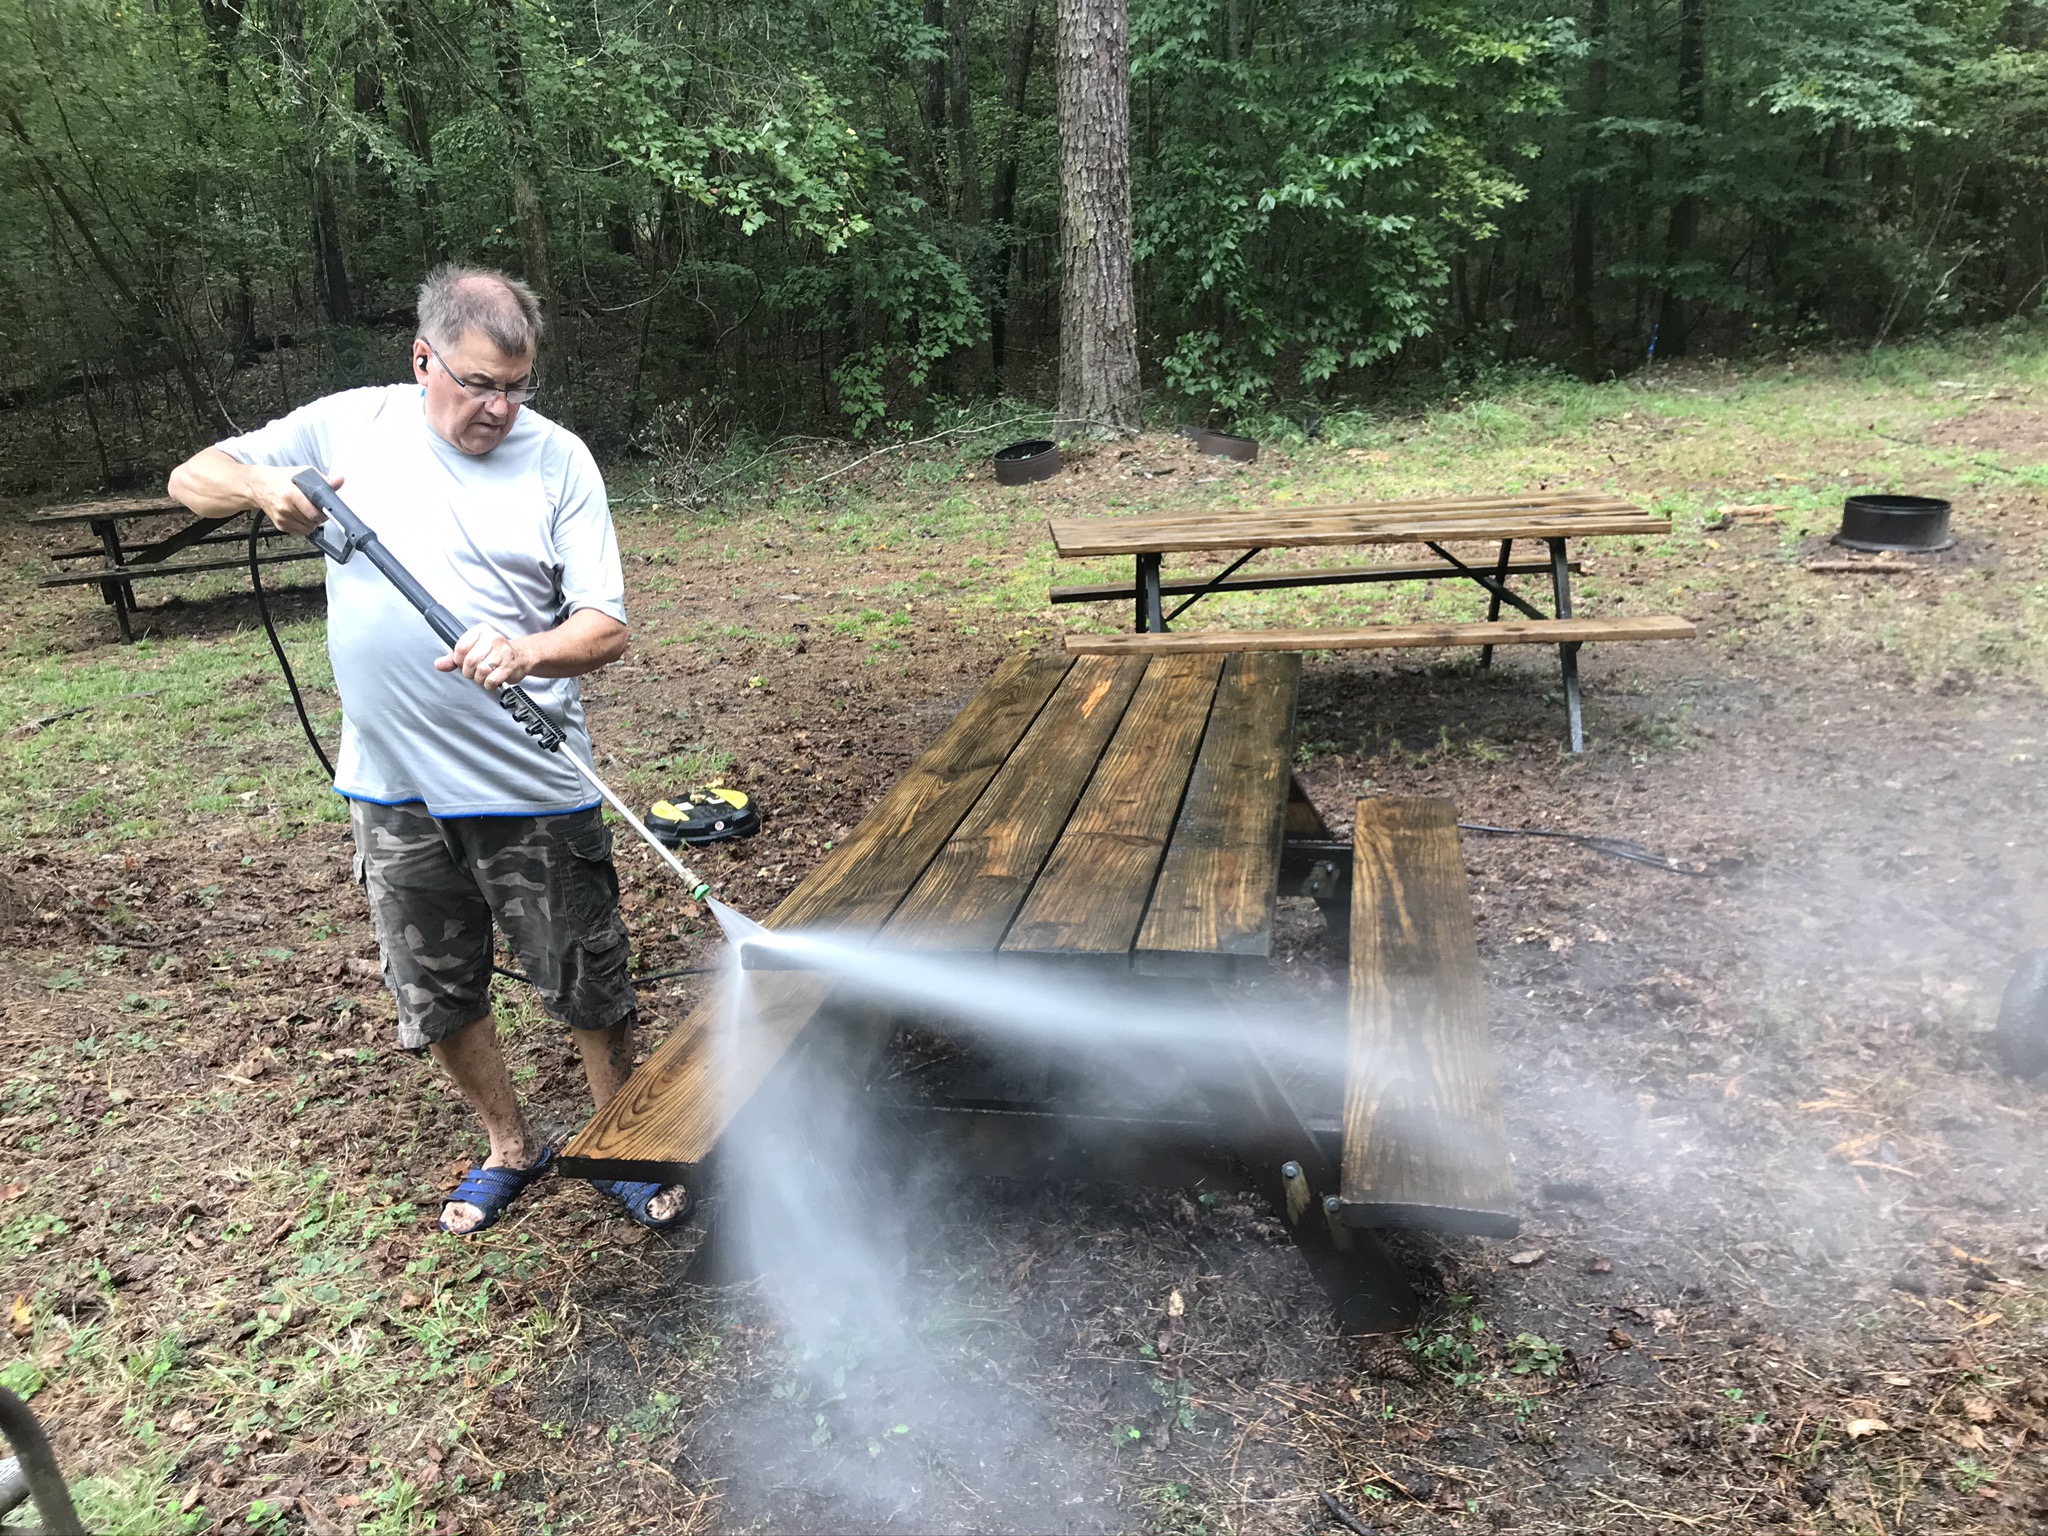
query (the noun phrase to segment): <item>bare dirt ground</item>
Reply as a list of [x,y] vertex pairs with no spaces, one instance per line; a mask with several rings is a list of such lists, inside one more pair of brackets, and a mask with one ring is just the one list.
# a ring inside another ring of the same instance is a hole
[[[1248,1197],[874,1176],[820,1189],[883,1234],[902,1334],[804,1327],[747,1284],[709,1285],[688,1263],[701,1234],[647,1237],[581,1184],[557,1180],[481,1240],[436,1235],[438,1198],[478,1147],[465,1111],[430,1070],[395,1049],[342,830],[323,805],[244,599],[199,597],[154,616],[158,640],[124,649],[90,596],[35,594],[47,540],[0,526],[13,636],[6,911],[16,963],[0,981],[0,1289],[12,1307],[2,1382],[31,1392],[108,1531],[1293,1531],[1336,1527],[1321,1495],[1370,1527],[1411,1532],[2048,1531],[2048,1088],[2001,1077],[1985,1034],[2015,956],[2048,942],[2040,605],[2048,564],[2038,352],[1947,355],[1878,379],[1831,368],[1703,371],[1594,392],[1569,388],[1327,428],[1242,470],[1153,436],[1020,493],[994,488],[971,456],[888,455],[819,484],[846,459],[783,460],[700,503],[692,478],[620,483],[636,650],[589,688],[605,766],[638,798],[712,770],[762,796],[768,831],[705,861],[736,907],[763,911],[798,881],[1009,652],[1113,614],[1047,609],[1046,512],[1599,483],[1674,513],[1671,539],[1588,551],[1587,610],[1689,613],[1697,643],[1586,653],[1589,754],[1564,755],[1552,663],[1510,654],[1494,672],[1415,656],[1311,658],[1298,719],[1302,781],[1340,830],[1361,793],[1448,795],[1468,820],[1630,837],[1701,870],[1676,875],[1545,839],[1466,837],[1524,1210],[1519,1240],[1405,1242],[1429,1307],[1411,1334],[1344,1340],[1273,1214]],[[1959,544],[1897,576],[1811,574],[1846,483],[1954,495]],[[620,859],[642,969],[709,963],[709,923],[633,852]],[[1341,1010],[1343,968],[1304,902],[1246,1006]],[[566,1046],[511,987],[504,1022],[544,1125],[565,1134],[585,1115]],[[1449,612],[1459,597],[1340,589],[1241,602],[1228,622]],[[653,1031],[682,1017],[700,977],[648,989]],[[294,649],[313,649],[315,605],[295,599]]]

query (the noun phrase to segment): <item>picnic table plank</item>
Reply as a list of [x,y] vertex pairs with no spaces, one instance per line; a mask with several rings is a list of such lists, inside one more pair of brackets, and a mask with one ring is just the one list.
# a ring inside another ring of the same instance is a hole
[[1684,639],[1696,636],[1696,625],[1680,616],[1658,615],[1599,619],[1581,618],[1389,624],[1341,628],[1145,632],[1113,635],[1067,634],[1064,647],[1072,655],[1147,655],[1408,648],[1472,645],[1573,645],[1595,641]]
[[1518,1229],[1511,1166],[1467,880],[1452,802],[1430,797],[1376,797],[1359,800],[1354,836],[1349,1053],[1343,1135],[1342,1216],[1351,1226],[1418,1225],[1475,1235],[1510,1236]]
[[[187,562],[171,565],[136,564],[119,567],[116,575],[105,569],[69,572],[38,578],[38,585],[46,588],[208,573],[230,570],[247,570],[248,560],[240,558]],[[260,565],[287,563],[323,557],[323,551],[310,547],[263,554],[257,557]]]
[[[706,1159],[734,1114],[751,1098],[830,997],[833,979],[813,972],[755,972],[745,978],[758,1011],[743,1032],[725,1028],[738,982],[726,977],[630,1078],[625,1089],[564,1148],[565,1171],[585,1170],[611,1177],[674,1178]],[[764,921],[768,928],[808,927],[867,937],[879,927],[985,789],[1071,667],[1064,659],[1012,657],[954,719],[931,747],[861,823]]]
[[[813,971],[769,971],[722,978],[712,992],[630,1077],[622,1089],[564,1148],[561,1160],[563,1174],[670,1181],[684,1178],[708,1157],[729,1124],[807,1028],[837,986],[837,978]],[[735,1019],[737,986],[751,991],[745,1020]]]
[[851,929],[872,932],[888,918],[986,790],[1069,673],[1070,665],[1063,657],[1009,657],[928,750],[847,838],[780,904],[765,925],[776,928]]
[[1105,524],[1174,529],[1193,524],[1329,517],[1345,517],[1397,515],[1442,518],[1557,512],[1565,513],[1641,511],[1623,498],[1600,492],[1568,491],[1449,497],[1402,498],[1376,501],[1273,503],[1261,506],[1188,511],[1168,511],[1101,517],[1070,517],[1053,519],[1064,524]]
[[[1318,586],[1407,582],[1464,578],[1462,573],[1440,561],[1428,564],[1383,564],[1274,570],[1254,569],[1241,574],[1222,577],[1203,572],[1161,579],[1160,590],[1167,597],[1198,593],[1222,595],[1250,591],[1264,591]],[[1054,586],[1047,592],[1050,603],[1065,604],[1133,598],[1137,593],[1134,581]],[[1548,575],[1552,571],[1549,562],[1528,561],[1486,568],[1488,574],[1502,577]],[[1572,561],[1572,574],[1581,574],[1580,561]]]
[[1114,737],[1002,945],[1002,953],[1112,956],[1126,965],[1191,774],[1224,663],[1221,657],[1174,657],[1151,662]]
[[1054,518],[1048,524],[1058,552],[1063,558],[1318,545],[1441,542],[1668,533],[1670,522],[1618,501],[1608,505],[1580,504],[1533,510],[1430,512],[1361,507],[1293,511],[1267,510],[1168,518]]
[[188,512],[182,504],[167,496],[115,498],[87,503],[71,504],[28,514],[24,520],[29,526],[47,526]]
[[1233,655],[1224,669],[1182,806],[1134,950],[1134,969],[1153,974],[1209,973],[1265,958],[1270,952],[1300,663],[1299,654],[1270,652]]
[[1145,663],[1103,658],[1078,659],[972,811],[959,824],[885,926],[880,941],[904,947],[988,953],[996,950],[1096,767],[1145,671]]

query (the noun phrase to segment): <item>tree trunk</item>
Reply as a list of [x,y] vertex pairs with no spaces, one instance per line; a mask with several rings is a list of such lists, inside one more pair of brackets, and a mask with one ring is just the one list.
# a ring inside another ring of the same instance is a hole
[[[1679,163],[1688,183],[1699,169],[1698,131],[1704,122],[1704,99],[1706,0],[1681,0],[1679,13],[1677,102],[1679,121],[1689,129]],[[1686,304],[1670,275],[1688,259],[1699,229],[1700,196],[1688,185],[1678,196],[1671,210],[1665,246],[1666,280],[1660,308],[1657,350],[1662,355],[1676,357],[1686,355],[1689,326],[1696,317],[1688,317]]]
[[398,92],[401,136],[408,151],[426,173],[414,191],[417,249],[426,267],[446,260],[446,244],[439,225],[438,196],[433,177],[432,122],[427,102],[411,0],[389,0],[384,9],[384,18],[396,44],[399,58]]
[[524,277],[541,301],[547,331],[555,331],[557,308],[552,273],[539,148],[535,135],[522,55],[516,33],[515,0],[489,0],[494,58],[499,80],[499,106],[507,122],[510,180],[514,214],[521,241]]
[[[924,137],[923,163],[928,186],[928,199],[934,210],[944,209],[947,199],[946,150],[947,112],[946,101],[949,64],[947,51],[943,50],[924,65],[919,88],[919,108]],[[946,0],[922,0],[921,20],[927,29],[943,33],[946,28]]]
[[317,88],[306,52],[305,15],[302,0],[281,0],[274,12],[283,64],[294,82],[308,200],[309,244],[318,299],[329,322],[341,326],[354,325],[354,313],[336,199],[320,139],[321,123],[316,101]]
[[[994,285],[983,208],[981,161],[973,119],[970,68],[970,29],[973,0],[951,0],[949,7],[949,100],[951,149],[957,189],[955,205],[955,256],[967,273],[974,296],[986,319]],[[992,351],[986,328],[980,338],[960,353],[956,361],[956,391],[964,396],[989,392],[993,379]]]
[[323,152],[310,146],[312,155],[309,172],[311,186],[313,251],[322,306],[329,321],[338,326],[354,326],[355,317],[338,206]]
[[1571,251],[1572,302],[1572,343],[1580,374],[1591,380],[1599,371],[1599,339],[1594,305],[1598,186],[1592,178],[1590,164],[1595,154],[1597,125],[1607,112],[1608,72],[1606,44],[1609,21],[1609,0],[1591,0],[1588,33],[1589,48],[1585,116],[1585,144],[1578,185],[1574,194]]
[[1006,370],[1011,299],[1021,281],[1022,245],[1015,228],[1019,147],[1038,28],[1040,0],[1016,0],[1011,21],[1003,100],[1003,117],[998,136],[993,183],[992,218],[996,247],[992,255],[996,283],[990,306],[992,364],[999,386]]
[[1058,0],[1056,71],[1061,203],[1060,380],[1055,432],[1060,438],[1134,435],[1140,426],[1140,385],[1133,287],[1129,136],[1129,40],[1127,0]]

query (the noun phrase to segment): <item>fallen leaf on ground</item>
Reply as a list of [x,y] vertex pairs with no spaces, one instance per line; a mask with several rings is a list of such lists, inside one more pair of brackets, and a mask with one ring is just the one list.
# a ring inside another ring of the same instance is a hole
[[1998,1417],[1998,1408],[1990,1401],[1981,1397],[1965,1398],[1962,1406],[1966,1417],[1974,1423],[1990,1423]]
[[10,1331],[17,1337],[24,1337],[32,1331],[32,1313],[26,1293],[18,1293],[13,1301],[10,1318]]
[[1874,1418],[1859,1418],[1848,1421],[1844,1429],[1851,1440],[1856,1440],[1891,1431],[1891,1427],[1886,1421]]

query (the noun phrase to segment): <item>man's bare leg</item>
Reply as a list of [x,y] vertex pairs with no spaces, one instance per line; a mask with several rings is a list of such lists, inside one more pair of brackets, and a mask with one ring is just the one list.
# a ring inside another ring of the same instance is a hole
[[[447,1071],[482,1122],[491,1143],[485,1167],[530,1168],[541,1150],[516,1096],[492,1016],[487,1012],[429,1046],[433,1058]],[[465,1202],[452,1203],[444,1213],[448,1229],[459,1234],[472,1230],[483,1220],[483,1212]]]
[[[631,1073],[633,1020],[630,1016],[605,1030],[570,1030],[581,1058],[596,1110],[602,1110],[623,1087]],[[682,1185],[666,1186],[648,1202],[647,1215],[653,1222],[671,1220],[685,1205],[688,1196]]]

